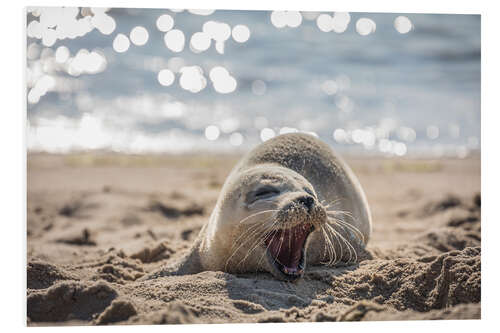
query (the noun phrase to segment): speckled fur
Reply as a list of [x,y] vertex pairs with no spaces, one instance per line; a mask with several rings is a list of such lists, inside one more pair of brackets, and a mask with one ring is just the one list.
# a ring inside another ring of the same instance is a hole
[[[359,240],[348,229],[340,227],[334,229],[351,244],[360,259],[371,234],[372,225],[369,207],[363,191],[356,177],[344,161],[326,144],[311,135],[294,133],[277,136],[259,145],[240,160],[226,180],[216,205],[208,222],[204,225],[190,251],[182,260],[146,278],[152,278],[164,275],[197,273],[206,270],[219,270],[238,273],[254,271],[271,271],[268,262],[257,259],[262,259],[264,248],[257,248],[253,254],[245,259],[248,248],[243,248],[237,257],[240,261],[229,261],[228,257],[233,253],[233,244],[245,229],[238,223],[259,209],[250,209],[243,204],[243,198],[257,180],[260,183],[286,184],[288,191],[279,197],[282,202],[290,201],[306,187],[315,192],[318,202],[326,206],[335,201],[334,210],[351,212],[352,218],[342,220],[358,229],[364,237],[363,241]],[[315,230],[310,235],[306,244],[308,265],[318,265],[326,261],[325,242],[319,230]],[[339,263],[346,262],[353,259],[345,251]],[[343,245],[339,242],[334,244],[338,254]]]

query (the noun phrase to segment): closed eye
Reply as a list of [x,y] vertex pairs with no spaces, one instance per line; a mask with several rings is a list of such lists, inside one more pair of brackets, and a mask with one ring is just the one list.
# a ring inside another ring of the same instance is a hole
[[280,193],[281,192],[277,189],[273,187],[262,187],[264,188],[257,189],[254,194],[255,201],[256,200],[267,199]]

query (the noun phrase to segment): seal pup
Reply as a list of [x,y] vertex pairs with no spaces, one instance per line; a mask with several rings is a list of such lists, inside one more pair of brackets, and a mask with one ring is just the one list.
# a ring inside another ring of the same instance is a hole
[[177,262],[143,278],[149,279],[167,275],[192,274],[207,270],[234,273],[267,271],[278,279],[288,281],[298,280],[309,265],[334,265],[356,263],[364,251],[372,230],[371,214],[365,195],[355,175],[343,160],[326,144],[310,134],[291,133],[278,136],[262,143],[245,155],[233,169],[224,184],[210,218],[204,225],[189,252]]

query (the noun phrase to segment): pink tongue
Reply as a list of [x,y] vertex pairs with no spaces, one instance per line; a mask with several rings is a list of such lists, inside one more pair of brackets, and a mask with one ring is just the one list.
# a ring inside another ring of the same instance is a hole
[[270,253],[274,259],[287,268],[288,271],[292,272],[296,272],[301,258],[301,251],[303,247],[310,228],[310,225],[299,225],[290,229],[276,231],[266,240],[266,244]]

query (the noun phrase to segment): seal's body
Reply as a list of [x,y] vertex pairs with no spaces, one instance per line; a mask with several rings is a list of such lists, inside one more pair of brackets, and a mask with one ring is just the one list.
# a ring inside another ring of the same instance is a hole
[[235,273],[266,271],[283,280],[293,281],[302,275],[307,265],[350,263],[357,261],[371,234],[371,219],[369,207],[360,184],[351,170],[333,151],[328,145],[310,135],[294,133],[277,136],[261,144],[247,154],[234,168],[224,184],[216,205],[208,222],[204,225],[188,255],[175,265],[153,275],[186,274],[209,270],[219,270]]

